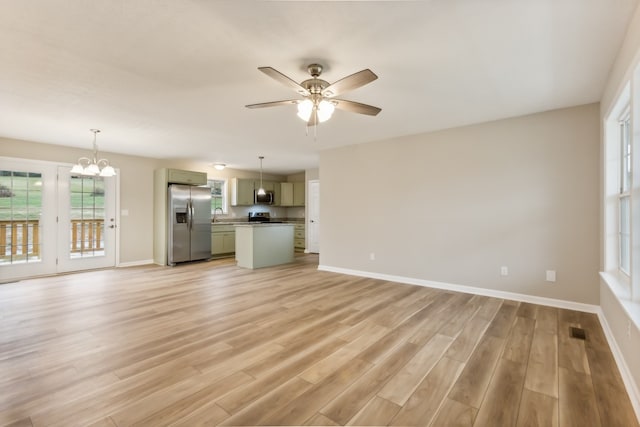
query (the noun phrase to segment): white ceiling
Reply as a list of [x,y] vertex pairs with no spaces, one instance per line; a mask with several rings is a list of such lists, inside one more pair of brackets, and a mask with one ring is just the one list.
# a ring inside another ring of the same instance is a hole
[[[223,162],[240,169],[257,169],[257,155],[265,155],[264,171],[289,173],[317,166],[318,153],[321,149],[406,135],[598,101],[638,0],[463,0],[346,2],[334,1],[83,0],[0,0],[0,136],[90,149],[92,137],[89,128],[102,128],[98,141],[101,151],[156,157]],[[243,105],[298,97],[294,92],[258,71],[258,66],[271,66],[299,82],[307,78],[306,65],[316,61],[326,66],[322,77],[330,82],[369,67],[380,79],[340,97],[383,108],[376,118],[337,110],[332,119],[317,128],[317,138],[306,136],[306,124],[296,117],[294,106],[249,110]]]

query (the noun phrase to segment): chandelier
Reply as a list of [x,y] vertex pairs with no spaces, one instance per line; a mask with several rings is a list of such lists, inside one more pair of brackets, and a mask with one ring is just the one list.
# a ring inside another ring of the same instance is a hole
[[107,159],[98,159],[98,150],[96,140],[97,134],[101,131],[98,129],[89,129],[94,134],[93,143],[93,154],[92,158],[83,157],[79,158],[77,163],[71,168],[71,173],[88,176],[112,177],[116,175],[116,171],[109,163]]

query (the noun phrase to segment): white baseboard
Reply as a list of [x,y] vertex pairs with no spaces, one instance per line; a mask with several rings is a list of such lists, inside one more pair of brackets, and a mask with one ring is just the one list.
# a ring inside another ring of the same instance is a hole
[[619,370],[636,415],[640,422],[640,393],[614,337],[600,306],[569,301],[489,289],[431,281],[420,279],[342,268],[323,265],[319,265],[318,270],[344,274],[377,279],[420,286],[473,294],[531,303],[559,308],[593,313],[597,314]]
[[347,269],[323,265],[319,265],[318,270],[338,273],[371,278],[402,283],[458,292],[473,294],[543,305],[560,308],[593,313],[599,313],[600,307],[596,305],[587,304],[550,298],[490,289],[474,287],[463,285],[432,281],[408,277],[391,275],[358,270]]
[[597,314],[617,365],[633,407],[638,421],[640,421],[640,391],[637,386],[614,336],[608,323],[605,315],[602,309],[599,306]]
[[148,259],[150,260],[142,260],[129,262],[123,263],[119,263],[116,268],[129,267],[145,265],[149,265],[154,263],[153,259]]

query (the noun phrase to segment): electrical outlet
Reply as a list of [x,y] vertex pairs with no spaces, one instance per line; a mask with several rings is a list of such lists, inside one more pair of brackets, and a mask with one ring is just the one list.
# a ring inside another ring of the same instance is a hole
[[369,255],[370,261],[375,261],[375,253],[373,252],[372,251]]
[[501,277],[502,276],[508,276],[508,267],[506,266],[502,266],[500,270]]
[[556,271],[554,270],[547,270],[546,273],[546,281],[551,282],[555,282],[556,280]]

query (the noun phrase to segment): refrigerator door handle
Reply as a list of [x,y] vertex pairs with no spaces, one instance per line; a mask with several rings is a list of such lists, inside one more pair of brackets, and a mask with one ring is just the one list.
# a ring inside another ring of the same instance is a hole
[[192,215],[190,203],[190,200],[187,200],[186,205],[186,225],[188,230],[191,230]]
[[193,206],[193,200],[191,199],[190,198],[189,203],[190,218],[189,221],[189,229],[190,231],[193,230],[194,213]]

